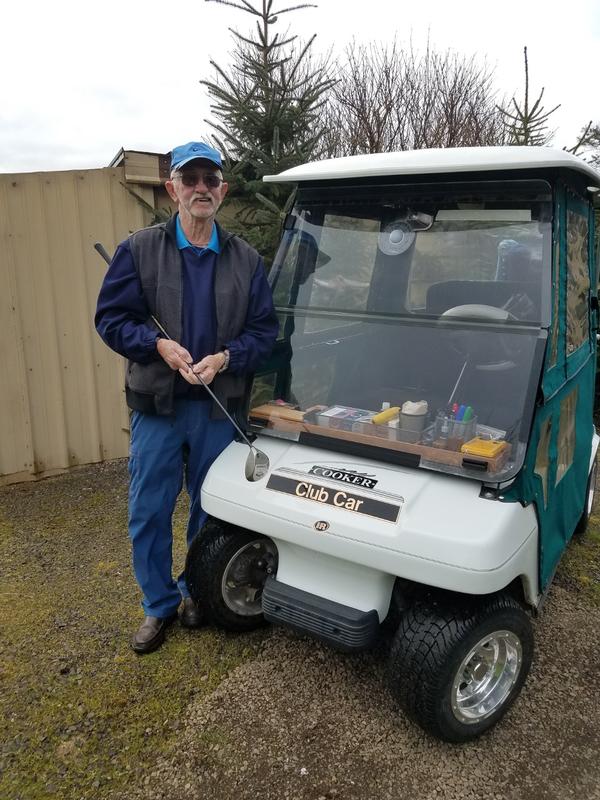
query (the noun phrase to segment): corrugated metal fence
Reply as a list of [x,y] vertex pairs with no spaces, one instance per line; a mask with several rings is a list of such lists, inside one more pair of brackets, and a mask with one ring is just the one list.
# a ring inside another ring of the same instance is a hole
[[[110,253],[128,233],[149,223],[141,206],[123,187],[124,168],[94,170],[6,175],[0,175],[0,485],[45,476],[79,465],[125,456],[128,448],[128,418],[122,391],[124,362],[103,344],[92,326],[97,295],[106,266],[92,246],[100,240]],[[133,185],[134,190],[153,205],[153,191],[149,186]]]

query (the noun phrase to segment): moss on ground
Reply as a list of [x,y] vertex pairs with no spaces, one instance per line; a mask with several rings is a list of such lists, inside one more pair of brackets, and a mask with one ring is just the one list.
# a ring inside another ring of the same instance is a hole
[[[209,628],[189,633],[176,625],[169,630],[167,641],[158,652],[139,658],[129,648],[129,636],[142,618],[137,589],[131,573],[126,526],[127,473],[124,462],[114,462],[33,484],[26,484],[0,489],[0,562],[3,571],[0,598],[0,794],[1,800],[75,800],[126,797],[130,786],[143,784],[160,755],[174,752],[189,702],[213,691],[232,668],[255,655],[264,634],[229,636]],[[587,534],[569,544],[556,578],[600,605],[600,516],[593,516]],[[226,744],[228,733],[215,725],[197,733],[209,759]],[[184,557],[185,503],[181,503],[176,514],[174,560],[181,567]]]
[[[126,466],[121,462],[76,471],[35,484],[6,487],[0,491],[0,562],[3,568],[0,608],[0,792],[2,800],[27,800],[105,798],[127,794],[127,788],[151,771],[158,755],[176,748],[178,731],[191,699],[214,690],[232,668],[253,656],[263,635],[229,636],[210,628],[189,632],[175,625],[167,633],[167,642],[158,652],[138,658],[129,648],[129,636],[143,618],[132,573],[126,529]],[[174,562],[181,567],[184,557],[185,502],[176,511]]]
[[600,606],[600,514],[592,514],[587,531],[582,535],[575,534],[560,563],[557,577],[559,581],[577,590],[583,594],[596,605]]

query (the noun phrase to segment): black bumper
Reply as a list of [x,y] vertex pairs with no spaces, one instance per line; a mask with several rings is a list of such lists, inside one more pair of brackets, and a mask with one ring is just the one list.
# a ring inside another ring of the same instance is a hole
[[323,598],[277,581],[274,577],[269,577],[264,587],[262,599],[263,612],[266,619],[274,623],[278,623],[315,637],[337,648],[348,652],[366,649],[374,644],[379,628],[379,618],[376,610],[365,612]]

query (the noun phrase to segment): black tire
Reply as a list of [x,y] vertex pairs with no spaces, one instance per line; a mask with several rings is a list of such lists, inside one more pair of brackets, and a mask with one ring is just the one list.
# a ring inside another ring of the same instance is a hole
[[[513,598],[507,595],[497,595],[478,601],[420,602],[404,614],[393,642],[389,662],[389,681],[392,692],[408,715],[426,731],[437,738],[451,742],[464,742],[476,738],[495,724],[506,712],[517,697],[530,669],[533,653],[533,633],[529,616]],[[478,662],[475,656],[465,665],[465,660],[475,647],[482,660]],[[473,697],[482,697],[481,704],[472,708]],[[506,657],[505,666],[498,672],[498,665],[502,663],[502,653]],[[471,695],[471,690],[479,688],[479,694]],[[496,673],[493,668],[494,654],[496,658]]]
[[261,602],[263,585],[269,574],[275,574],[277,567],[277,553],[274,543],[267,537],[225,525],[214,520],[209,520],[190,546],[186,559],[185,578],[191,597],[201,608],[209,621],[222,628],[233,631],[248,631],[265,624]]
[[587,530],[590,518],[592,514],[597,474],[597,459],[595,459],[592,466],[588,479],[586,489],[584,509],[575,529],[575,533],[578,535],[583,535]]

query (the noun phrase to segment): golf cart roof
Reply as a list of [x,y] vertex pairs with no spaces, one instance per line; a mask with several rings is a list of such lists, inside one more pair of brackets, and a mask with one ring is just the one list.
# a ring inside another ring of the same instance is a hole
[[264,176],[264,182],[299,182],[387,176],[397,176],[552,168],[570,169],[583,174],[593,186],[600,186],[600,173],[581,159],[563,150],[544,147],[505,146],[501,147],[467,147],[436,149],[425,149],[351,156],[311,162],[294,167],[276,175]]

